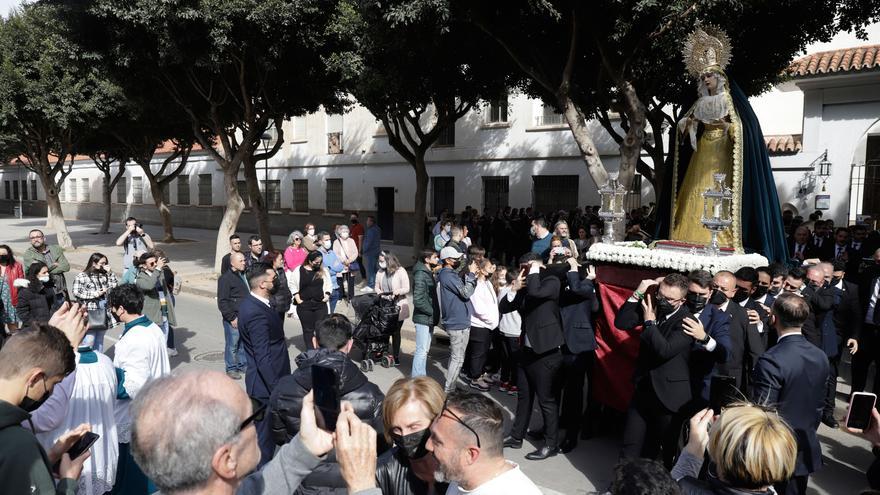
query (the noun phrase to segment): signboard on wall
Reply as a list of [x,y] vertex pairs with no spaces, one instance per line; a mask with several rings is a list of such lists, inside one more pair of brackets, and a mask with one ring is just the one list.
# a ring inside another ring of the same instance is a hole
[[815,195],[815,209],[820,210],[826,210],[830,209],[830,195],[826,194],[821,195]]

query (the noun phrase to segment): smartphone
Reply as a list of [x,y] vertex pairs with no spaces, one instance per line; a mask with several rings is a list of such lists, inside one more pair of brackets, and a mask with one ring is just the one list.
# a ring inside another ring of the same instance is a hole
[[854,392],[851,397],[848,414],[845,423],[847,428],[865,430],[870,426],[872,414],[872,411],[876,404],[877,397],[874,393]]
[[742,399],[743,395],[736,386],[736,381],[734,377],[721,375],[711,376],[710,387],[710,405],[716,415],[721,413],[721,410],[729,405]]
[[318,427],[328,431],[335,431],[336,424],[340,411],[340,398],[337,374],[335,370],[328,367],[317,365],[311,366],[312,378],[312,388],[314,392],[314,398],[316,421]]
[[[92,432],[86,432],[66,453],[69,455],[70,459],[75,459],[79,457],[84,453],[91,448],[91,447],[101,436]],[[60,461],[53,466],[56,473],[60,468]]]

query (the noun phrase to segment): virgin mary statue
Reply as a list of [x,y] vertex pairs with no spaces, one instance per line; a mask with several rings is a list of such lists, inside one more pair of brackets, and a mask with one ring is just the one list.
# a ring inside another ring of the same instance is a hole
[[715,187],[714,174],[724,174],[726,186],[732,188],[731,227],[719,234],[719,245],[740,253],[746,251],[758,252],[773,260],[784,260],[785,246],[779,202],[768,156],[759,123],[745,95],[727,76],[724,70],[730,59],[730,45],[727,36],[717,28],[697,28],[687,39],[683,52],[688,71],[698,82],[698,98],[678,123],[673,148],[671,191],[670,240],[701,245],[710,243],[710,233],[701,223],[704,209],[702,193]]

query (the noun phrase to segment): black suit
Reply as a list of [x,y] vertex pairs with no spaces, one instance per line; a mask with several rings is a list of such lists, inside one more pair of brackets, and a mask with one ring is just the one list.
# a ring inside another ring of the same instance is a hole
[[835,299],[835,305],[832,309],[831,315],[837,342],[836,354],[829,356],[830,373],[826,390],[824,416],[833,417],[839,372],[839,363],[844,351],[844,343],[851,338],[858,340],[861,332],[863,314],[859,300],[858,286],[852,282],[842,281],[842,287],[833,286],[829,289],[836,292]]
[[[686,307],[682,306],[665,319],[645,325],[640,336],[640,347],[634,379],[635,391],[628,411],[621,454],[623,458],[656,457],[662,444],[664,461],[670,466],[675,453],[677,433],[670,428],[674,416],[692,398],[690,380],[689,358],[694,339],[683,332],[682,322],[687,317],[693,317]],[[623,304],[615,319],[615,327],[624,330],[631,330],[644,322],[642,307],[640,302],[629,300]]]
[[852,391],[865,391],[870,364],[874,361],[876,367],[874,383],[874,393],[880,395],[880,302],[876,302],[875,312],[871,315],[867,314],[870,308],[871,301],[880,281],[880,267],[875,266],[865,272],[862,276],[862,281],[859,290],[862,311],[859,318],[863,323],[858,339],[859,343],[859,349],[852,359]]
[[787,244],[789,257],[803,260],[818,257],[819,252],[817,248],[812,244],[812,239],[809,239],[803,246],[801,250],[801,256],[799,257],[796,256],[796,244],[793,239],[789,239]]
[[526,287],[518,291],[512,302],[503,297],[499,304],[500,312],[507,313],[517,309],[521,314],[523,333],[528,342],[521,350],[517,379],[519,390],[514,422],[509,435],[521,440],[524,436],[528,427],[536,395],[542,413],[545,429],[546,446],[556,449],[558,441],[558,432],[559,410],[556,395],[556,382],[562,362],[561,348],[564,342],[559,309],[559,301],[561,285],[560,279],[543,269],[540,273],[530,274],[526,277]]
[[[597,345],[592,323],[593,313],[599,309],[593,282],[586,278],[581,278],[577,271],[570,271],[566,273],[568,283],[560,298],[560,310],[564,333],[563,362],[561,380],[561,416],[562,426],[566,431],[567,438],[575,441],[582,425],[581,419],[586,417],[584,403],[584,389],[585,377],[589,385],[594,361],[595,351]],[[591,402],[588,388],[587,403]]]
[[782,337],[775,346],[768,350],[758,361],[753,372],[753,402],[778,408],[778,412],[793,429],[798,445],[798,454],[794,478],[802,478],[795,483],[789,483],[787,493],[799,493],[792,488],[806,485],[806,478],[821,467],[822,459],[820,444],[816,434],[822,413],[824,398],[824,389],[829,373],[828,359],[824,352],[810,343],[801,335],[788,335]]
[[717,364],[717,374],[735,377],[737,389],[744,390],[748,380],[744,375],[750,371],[748,363],[748,339],[749,325],[748,316],[745,310],[735,302],[729,301],[724,311],[730,318],[729,330],[731,347],[727,362]]

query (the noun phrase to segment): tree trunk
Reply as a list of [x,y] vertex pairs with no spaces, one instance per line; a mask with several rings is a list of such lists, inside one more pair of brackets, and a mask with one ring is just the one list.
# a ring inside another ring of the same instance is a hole
[[618,178],[618,182],[626,188],[630,190],[640,157],[646,124],[646,115],[647,111],[630,82],[626,81],[621,89],[624,103],[624,111],[629,124],[628,130],[620,146],[621,155]]
[[[272,241],[269,223],[268,206],[264,200],[264,195],[260,193],[256,167],[252,155],[248,155],[243,159],[244,174],[247,186],[247,192],[250,199],[251,208],[258,226],[259,234],[262,240],[264,250],[271,252],[274,248]],[[267,189],[268,184],[263,185]],[[267,190],[264,193],[268,194]]]
[[425,247],[425,242],[426,204],[429,179],[424,158],[424,151],[415,151],[415,162],[412,164],[416,174],[416,185],[414,215],[413,240],[413,256],[414,260],[419,260],[421,251]]
[[47,219],[46,228],[56,233],[59,246],[66,250],[71,250],[76,248],[67,228],[66,222],[64,218],[59,198],[55,187],[53,178],[46,173],[48,166],[38,168],[38,176],[39,176],[46,194],[47,208]]
[[104,178],[102,186],[102,199],[104,204],[104,208],[102,224],[99,233],[101,234],[105,234],[109,233],[109,229],[112,212],[112,192],[110,186],[111,180],[109,170],[104,173]]
[[237,179],[238,167],[229,164],[225,165],[221,164],[221,166],[224,171],[224,190],[226,194],[226,204],[223,217],[219,226],[216,243],[214,272],[219,274],[221,265],[222,257],[229,252],[229,238],[236,230],[238,221],[243,210],[244,205],[239,195],[237,184]]
[[608,179],[608,173],[603,164],[598,151],[587,127],[584,115],[576,106],[568,95],[559,96],[559,104],[563,111],[563,115],[579,148],[591,177],[598,188],[606,183]]
[[163,197],[164,190],[168,188],[168,182],[160,181],[154,179],[148,175],[148,178],[154,203],[159,212],[163,226],[164,236],[161,242],[166,243],[173,243],[177,242],[173,234],[173,224],[170,210]]

